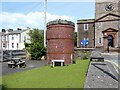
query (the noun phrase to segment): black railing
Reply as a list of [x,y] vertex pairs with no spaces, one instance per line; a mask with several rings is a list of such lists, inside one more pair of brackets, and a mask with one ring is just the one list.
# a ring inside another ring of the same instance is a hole
[[0,50],[0,59],[1,63],[3,61],[8,61],[12,59],[13,58],[18,58],[25,59],[26,57],[26,51],[24,50]]

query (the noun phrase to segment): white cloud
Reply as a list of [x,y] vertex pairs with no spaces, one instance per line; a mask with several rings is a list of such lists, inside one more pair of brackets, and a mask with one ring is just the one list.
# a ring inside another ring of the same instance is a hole
[[[5,28],[5,29],[14,28],[12,29],[21,28],[27,28],[25,27],[35,28],[44,29],[44,12],[31,12],[27,14],[17,13],[2,12],[1,14],[0,12],[0,17],[3,17],[1,18],[0,18],[0,22],[2,22],[2,28],[0,25],[0,29]],[[74,19],[74,17],[70,16],[64,16],[64,15],[62,16],[53,14],[47,13],[47,22],[50,21],[58,19],[68,20],[73,21]]]

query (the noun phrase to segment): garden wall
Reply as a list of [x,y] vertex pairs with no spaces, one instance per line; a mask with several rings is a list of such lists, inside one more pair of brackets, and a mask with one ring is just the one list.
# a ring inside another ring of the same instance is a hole
[[91,52],[96,49],[94,48],[75,48],[74,51],[74,59],[89,59],[90,57]]

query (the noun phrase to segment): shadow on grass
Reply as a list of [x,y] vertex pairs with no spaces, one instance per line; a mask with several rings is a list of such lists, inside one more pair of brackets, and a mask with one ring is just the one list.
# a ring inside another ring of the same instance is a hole
[[1,86],[0,84],[0,90],[8,90],[7,86],[2,84]]
[[1,86],[0,84],[0,90],[45,90],[43,89],[48,90],[84,90],[84,88],[7,88],[7,86],[2,84]]

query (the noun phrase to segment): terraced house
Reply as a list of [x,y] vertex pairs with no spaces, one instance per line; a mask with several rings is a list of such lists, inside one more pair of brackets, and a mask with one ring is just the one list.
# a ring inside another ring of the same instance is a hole
[[77,22],[78,30],[77,47],[81,47],[82,43],[81,45],[81,40],[86,40],[86,38],[89,42],[88,46],[86,43],[87,47],[92,47],[99,48],[105,50],[109,47],[111,51],[112,50],[118,50],[118,49],[120,46],[120,0],[103,0],[105,1],[96,0],[95,5],[95,19],[90,19],[78,20]]
[[29,29],[22,29],[18,28],[17,30],[9,29],[8,30],[2,29],[1,36],[0,35],[1,41],[0,39],[1,45],[1,49],[6,50],[21,50],[25,48],[24,42],[31,42],[29,41],[29,37],[28,32],[31,30]]

